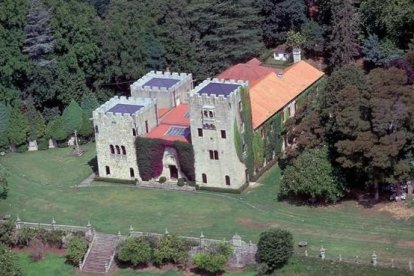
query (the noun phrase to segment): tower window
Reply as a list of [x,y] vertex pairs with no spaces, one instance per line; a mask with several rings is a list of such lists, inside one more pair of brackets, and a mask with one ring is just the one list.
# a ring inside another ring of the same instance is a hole
[[208,117],[208,112],[209,111],[205,110],[203,112],[204,117]]
[[198,135],[199,137],[203,137],[203,129],[202,128],[198,128]]
[[99,132],[98,126],[95,126],[95,133],[98,134]]
[[132,130],[132,133],[134,137],[137,136],[136,130],[134,127]]
[[212,118],[214,117],[214,115],[212,111],[209,111],[209,117]]
[[214,151],[214,158],[215,160],[219,160],[219,156],[218,151]]
[[106,173],[106,175],[110,175],[110,168],[111,167],[107,166],[105,167]]
[[145,124],[146,133],[150,132],[149,131],[148,121],[146,119]]
[[115,150],[113,145],[108,146],[110,147],[110,152],[111,154],[115,154]]
[[225,177],[225,179],[226,185],[230,186],[231,182],[230,184],[230,178],[227,174]]
[[209,155],[211,160],[215,159],[214,158],[214,151],[213,150],[209,150]]
[[130,168],[130,177],[133,178],[135,177],[134,169],[132,168]]
[[120,149],[121,148],[117,145],[115,146],[116,150],[116,154],[121,154]]
[[222,139],[226,139],[226,131],[225,130],[221,130],[221,137]]
[[204,172],[202,175],[202,183],[206,184],[207,182],[207,176]]
[[122,154],[125,155],[126,155],[126,150],[125,146],[121,146]]

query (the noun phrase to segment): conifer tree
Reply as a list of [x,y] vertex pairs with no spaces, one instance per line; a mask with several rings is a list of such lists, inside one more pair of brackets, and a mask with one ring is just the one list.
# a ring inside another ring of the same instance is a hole
[[61,116],[56,116],[56,117],[49,121],[49,122],[46,129],[46,136],[57,141],[61,141],[67,138],[68,135],[66,133],[65,128],[64,130],[63,120]]
[[63,128],[68,136],[74,133],[74,131],[78,131],[78,133],[82,126],[82,116],[83,112],[81,108],[76,101],[72,100],[70,104],[66,107],[62,115],[63,124]]
[[9,128],[10,118],[10,111],[9,109],[4,103],[0,102],[0,148],[4,147],[8,145],[7,133]]
[[15,107],[11,109],[10,118],[10,125],[8,131],[8,139],[10,144],[14,146],[16,146],[22,144],[26,142],[27,134],[29,128],[28,125],[28,120],[26,116],[18,107]]

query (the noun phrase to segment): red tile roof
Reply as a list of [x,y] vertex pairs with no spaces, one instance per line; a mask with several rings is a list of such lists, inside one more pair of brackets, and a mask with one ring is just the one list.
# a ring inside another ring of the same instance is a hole
[[145,136],[148,138],[153,138],[165,140],[170,141],[176,141],[189,142],[191,137],[190,135],[184,136],[177,136],[167,135],[168,132],[171,127],[180,127],[178,126],[174,126],[161,124],[153,129]]

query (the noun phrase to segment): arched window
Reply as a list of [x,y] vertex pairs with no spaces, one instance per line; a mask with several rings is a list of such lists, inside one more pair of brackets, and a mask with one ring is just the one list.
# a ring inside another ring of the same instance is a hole
[[125,155],[126,155],[126,151],[125,146],[121,146],[122,154]]
[[225,179],[226,185],[230,186],[231,182],[230,184],[230,178],[227,174],[225,177]]
[[202,181],[205,185],[207,182],[207,176],[204,172],[202,175]]
[[132,132],[133,136],[136,136],[136,129],[134,128],[133,127]]
[[112,145],[110,145],[110,152],[111,154],[115,154],[114,146]]
[[205,109],[203,113],[204,117],[208,117],[208,111],[206,110]]
[[99,132],[98,126],[95,126],[95,133],[98,134]]
[[212,118],[213,118],[213,112],[211,111],[209,111],[209,117]]
[[219,160],[219,155],[218,151],[214,151],[214,158],[215,160]]
[[108,166],[105,167],[106,171],[106,175],[110,175],[110,167]]
[[130,168],[130,177],[133,178],[135,177],[134,169],[132,168]]
[[120,154],[120,148],[117,144],[115,147],[116,149],[116,153],[119,154]]

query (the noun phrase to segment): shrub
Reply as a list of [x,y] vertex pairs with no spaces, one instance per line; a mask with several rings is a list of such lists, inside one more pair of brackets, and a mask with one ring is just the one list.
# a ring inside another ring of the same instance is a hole
[[49,144],[47,139],[45,138],[41,138],[37,140],[38,146],[38,150],[47,150],[49,148]]
[[16,245],[21,247],[28,246],[32,240],[37,235],[38,231],[39,230],[28,228],[24,228],[17,231],[15,243]]
[[160,177],[158,182],[162,184],[163,183],[165,183],[167,179],[165,178],[167,177],[162,176]]
[[83,239],[79,237],[75,236],[73,236],[69,242],[68,247],[66,250],[66,255],[65,255],[67,262],[75,266],[78,266],[80,262],[83,258],[86,253],[88,246],[87,242]]
[[6,245],[0,243],[0,275],[15,276],[19,276],[23,274],[17,264],[17,260],[14,253],[13,253],[8,249]]
[[179,187],[183,187],[185,184],[185,179],[183,178],[179,178],[177,182],[177,184]]
[[17,145],[16,148],[16,152],[19,153],[23,153],[27,151],[28,149],[28,147],[26,143],[22,143],[24,144]]
[[57,230],[53,231],[46,231],[46,232],[43,238],[43,242],[47,244],[51,247],[59,248],[59,249],[63,247],[63,241],[62,239],[64,235],[65,237],[65,232],[60,230]]
[[262,263],[266,264],[268,268],[268,272],[272,272],[274,269],[282,267],[289,259],[293,254],[294,245],[293,244],[293,238],[291,233],[287,231],[279,229],[274,229],[261,233],[258,244],[257,259],[258,263]]
[[191,249],[188,243],[182,239],[175,236],[166,235],[162,237],[156,245],[153,254],[153,262],[156,264],[160,264],[170,262],[178,264],[178,263],[183,264],[188,261],[188,251]]
[[139,265],[147,264],[151,260],[152,254],[150,243],[146,239],[142,238],[131,238],[121,243],[118,249],[117,258],[120,262],[127,263],[134,265],[134,266]]
[[44,252],[44,246],[43,242],[39,239],[38,238],[34,238],[30,243],[32,250],[31,254],[32,260],[36,262],[41,260],[42,258],[43,260]]
[[199,253],[194,256],[193,261],[194,265],[199,269],[212,273],[216,273],[223,270],[227,262],[228,258],[226,256],[219,254],[203,253]]
[[7,245],[12,245],[13,241],[14,231],[15,229],[15,225],[13,221],[10,220],[3,223],[0,223],[0,243]]
[[4,171],[0,170],[0,199],[6,199],[8,194],[9,189],[8,184],[7,178],[6,177],[6,173]]

